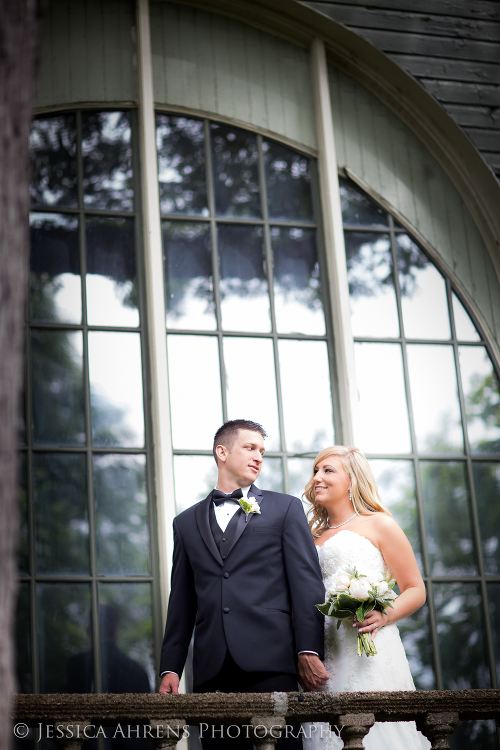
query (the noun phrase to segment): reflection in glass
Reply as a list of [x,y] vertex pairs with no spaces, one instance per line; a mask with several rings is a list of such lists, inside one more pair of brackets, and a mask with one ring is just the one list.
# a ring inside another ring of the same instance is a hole
[[442,276],[436,268],[407,234],[397,234],[396,238],[398,267],[403,317],[404,330],[407,338],[432,339],[449,339],[451,335],[445,282]]
[[143,693],[150,692],[155,680],[155,674],[153,658],[152,609],[151,583],[99,583],[100,621],[100,638],[102,669],[102,689],[104,693]]
[[133,211],[133,195],[130,113],[126,112],[89,112],[82,114],[82,141],[84,205],[88,207],[111,210]]
[[394,517],[405,533],[409,540],[422,573],[423,569],[417,507],[415,478],[413,462],[407,461],[370,459],[370,465],[374,474],[382,503],[390,510]]
[[[205,498],[217,484],[217,467],[213,456],[184,456],[174,455],[174,472],[176,507],[176,513],[178,514]],[[217,428],[219,424],[213,430],[214,435]]]
[[67,114],[36,119],[32,123],[30,139],[30,151],[32,163],[32,180],[30,190],[32,206],[46,206],[77,207],[77,174],[76,151],[76,123],[74,114]]
[[76,216],[48,213],[31,213],[30,219],[30,320],[53,322],[81,323],[82,312],[78,228],[78,220]]
[[85,690],[76,690],[71,688],[77,672],[73,667],[73,659],[81,652],[90,650],[92,642],[91,611],[91,600],[90,583],[37,583],[37,613],[39,648],[40,693],[90,692],[93,681],[93,659],[87,659],[86,683],[90,686]]
[[34,498],[36,567],[38,574],[89,574],[89,524],[88,515],[86,459],[85,454],[43,453],[34,453]]
[[455,324],[456,336],[459,341],[480,341],[480,337],[470,317],[462,304],[456,295],[452,291],[452,301],[454,320]]
[[15,634],[16,640],[16,669],[19,693],[31,693],[33,689],[33,681],[31,657],[31,629],[30,584],[25,582],[18,584],[18,590],[16,620]]
[[500,582],[492,582],[487,584],[488,599],[490,618],[491,629],[495,658],[497,679],[500,684],[500,628],[498,627],[498,623],[500,616]]
[[256,137],[252,134],[238,129],[212,123],[211,127],[212,149],[216,213],[220,216],[260,217],[261,212],[259,189],[258,164],[258,155]]
[[213,286],[210,234],[209,224],[196,222],[162,221],[162,227],[167,327],[181,329],[197,329],[214,330],[216,326]]
[[214,433],[223,422],[218,347],[217,337],[208,336],[169,335],[167,339],[172,430],[174,448],[199,449],[212,449]]
[[411,449],[410,434],[404,384],[401,348],[399,344],[355,343],[356,376],[360,400],[360,411],[364,449],[370,453],[409,453]]
[[143,447],[144,443],[144,427],[141,349],[140,334],[128,332],[100,332],[92,331],[88,334],[90,390],[93,445],[101,446]]
[[314,220],[314,215],[312,199],[310,159],[274,142],[264,141],[262,145],[265,165],[269,219],[301,221]]
[[453,346],[441,345],[422,345],[414,344],[407,346],[408,365],[416,436],[419,450],[432,453],[463,453],[464,449],[463,436]]
[[430,633],[428,607],[425,603],[424,606],[405,619],[401,620],[397,623],[409,663],[411,672],[416,688],[422,690],[431,690],[436,689],[436,682],[433,665],[433,651]]
[[27,470],[27,454],[23,452],[19,454],[18,461],[18,482],[19,524],[17,554],[17,560],[18,572],[21,574],[29,574],[29,528],[28,505]]
[[220,265],[220,286],[222,325],[225,330],[235,330],[249,332],[269,332],[271,328],[268,287],[264,263],[263,232],[260,226],[218,225]]
[[103,575],[146,575],[150,572],[149,557],[149,535],[145,469],[146,461],[144,455],[94,455],[94,488],[97,549],[97,573]]
[[474,721],[459,721],[454,731],[449,740],[449,744],[450,750],[463,750],[465,747],[468,750],[498,750],[497,735],[495,720],[478,720]]
[[287,450],[299,452],[315,452],[333,443],[333,420],[327,345],[325,341],[302,341],[285,339],[278,342],[286,443]]
[[478,583],[460,583],[434,583],[434,590],[438,637],[444,689],[459,689],[490,688],[490,679],[485,648],[485,638],[480,587]]
[[[262,466],[259,476],[255,483],[257,487],[266,490],[284,493],[284,483],[282,463],[282,459],[273,457],[265,457]],[[266,441],[266,448],[267,446],[267,439]]]
[[281,333],[298,333],[318,335],[325,335],[325,321],[321,289],[320,272],[316,244],[316,231],[311,229],[272,227],[271,238],[274,262],[274,290],[275,310],[277,330]]
[[[265,441],[266,451],[275,451],[280,449],[280,439],[273,343],[272,339],[265,339],[242,337],[225,337],[223,346],[226,380],[228,419],[249,419],[262,424],[268,435]],[[259,397],[253,399],[257,382]]]
[[479,462],[475,461],[472,465],[480,529],[481,533],[484,566],[486,575],[500,575],[500,463]]
[[138,297],[134,228],[134,220],[120,217],[87,217],[86,225],[87,271],[86,275],[87,317],[88,325],[135,327],[139,325]]
[[[302,498],[306,485],[311,478],[314,456],[307,458],[288,458],[287,463],[289,494],[300,498],[303,502],[306,514],[310,508],[310,504]],[[326,447],[326,443],[325,445],[321,447]]]
[[156,114],[156,140],[158,159],[158,172],[161,214],[191,214],[208,216],[205,169],[204,121],[184,117]]
[[33,439],[35,444],[82,445],[85,441],[83,380],[82,367],[82,332],[43,330],[31,330],[31,353],[33,416]]
[[345,243],[350,300],[352,332],[354,336],[387,337],[399,337],[398,313],[394,285],[390,240],[387,234],[345,231]]
[[476,575],[477,571],[469,502],[469,494],[466,478],[466,468],[463,462],[420,461],[420,468],[423,504],[427,536],[427,545],[432,575]]
[[477,347],[459,346],[459,355],[462,384],[464,395],[468,437],[472,453],[500,453],[500,386],[485,347]]
[[361,226],[387,226],[387,215],[385,212],[352,186],[346,180],[339,180],[343,220],[343,224]]

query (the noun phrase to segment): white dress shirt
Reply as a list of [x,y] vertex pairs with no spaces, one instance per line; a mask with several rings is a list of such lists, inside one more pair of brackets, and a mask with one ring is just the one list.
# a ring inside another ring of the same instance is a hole
[[[218,505],[214,505],[215,516],[218,524],[222,531],[225,531],[229,523],[237,511],[241,506],[236,500],[232,499],[223,502]],[[242,488],[243,499],[248,500],[248,493],[250,486]]]

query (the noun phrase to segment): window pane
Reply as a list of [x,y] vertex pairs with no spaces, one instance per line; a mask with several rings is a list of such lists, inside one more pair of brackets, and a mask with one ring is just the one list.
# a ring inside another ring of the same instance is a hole
[[490,679],[485,648],[485,637],[482,613],[482,600],[479,583],[435,583],[434,590],[438,637],[443,677],[444,689],[459,689],[490,688]]
[[24,693],[31,693],[33,689],[33,682],[32,667],[31,626],[30,583],[19,583],[18,590],[16,620],[15,632],[16,638],[16,670],[19,692]]
[[460,366],[467,421],[467,426],[470,448],[473,453],[500,453],[500,386],[485,348],[460,346],[459,351]]
[[167,328],[215,330],[216,326],[213,285],[210,233],[209,225],[204,223],[171,222],[163,221],[162,226],[165,284]]
[[32,179],[30,191],[32,205],[37,206],[45,205],[50,206],[77,207],[76,125],[74,113],[47,118],[35,119],[32,124],[30,139],[30,150],[32,162]]
[[81,286],[78,229],[78,218],[70,215],[34,213],[30,215],[30,316],[32,320],[54,322],[81,323],[82,315]]
[[[289,494],[298,497],[303,501],[305,512],[307,512],[311,506],[308,502],[301,499],[306,485],[311,478],[313,465],[313,457],[307,458],[288,458],[287,463]],[[327,447],[326,444],[322,447]]]
[[281,458],[265,457],[263,462],[261,471],[255,485],[262,489],[284,493],[284,484],[282,464]]
[[146,460],[144,455],[94,455],[94,492],[96,515],[97,563],[97,573],[103,575],[146,575],[150,572],[149,557],[149,540],[148,509],[146,489]]
[[129,112],[101,112],[99,113],[82,113],[83,189],[85,206],[100,209],[133,211],[133,195],[130,116]]
[[259,217],[261,213],[259,190],[257,141],[254,135],[238,129],[212,124],[211,129],[216,214],[220,216],[234,216]]
[[432,453],[463,453],[464,449],[463,436],[453,346],[441,345],[417,345],[407,345],[407,351],[413,413],[418,450]]
[[93,673],[91,613],[91,598],[90,585],[86,583],[38,583],[37,588],[40,688],[41,693],[76,693],[91,692],[93,688]]
[[428,605],[426,604],[410,616],[397,623],[409,663],[411,672],[416,688],[422,690],[431,690],[436,689],[436,683],[433,664],[433,651],[429,625]]
[[423,502],[427,536],[427,544],[432,575],[473,575],[477,574],[473,536],[470,513],[469,494],[466,478],[466,468],[463,462],[420,461],[420,468]]
[[[213,456],[183,456],[175,455],[174,460],[174,469],[176,508],[177,515],[203,499],[215,488],[217,481],[217,468]],[[217,428],[213,428],[214,435]]]
[[97,325],[135,327],[139,325],[138,295],[134,229],[134,219],[103,217],[89,217],[86,222],[87,271],[86,275],[87,317],[89,325]]
[[451,335],[445,283],[444,279],[433,264],[407,234],[396,234],[398,268],[403,316],[404,330],[407,338],[437,339],[449,339]]
[[[273,343],[271,339],[224,337],[224,358],[226,377],[228,419],[248,419],[262,424],[268,434],[265,441],[266,451],[280,450],[280,438]],[[253,398],[257,385],[259,397]]]
[[355,343],[355,351],[357,384],[360,397],[360,411],[364,449],[370,453],[409,453],[411,449],[410,433],[404,383],[401,348],[399,344]]
[[454,293],[452,293],[452,302],[454,319],[457,339],[463,341],[480,341],[480,337],[471,319],[460,301]]
[[404,531],[409,540],[422,573],[423,567],[421,553],[421,546],[417,507],[415,478],[413,462],[409,461],[402,461],[380,460],[370,459],[370,465],[374,474],[382,502],[391,512],[394,518]]
[[82,368],[82,332],[35,330],[31,330],[31,341],[32,395],[33,401],[33,439],[35,444],[83,445],[85,441],[83,381]]
[[104,693],[145,693],[150,692],[155,683],[155,674],[153,658],[152,613],[151,587],[149,583],[99,583],[100,618],[100,639],[102,666],[102,689]]
[[85,454],[71,454],[39,453],[34,455],[34,497],[36,565],[38,574],[88,574],[90,562],[89,555],[89,530],[87,488],[86,459]]
[[465,747],[468,750],[498,750],[497,735],[495,720],[459,721],[449,741],[450,750],[463,750]]
[[218,225],[220,268],[220,286],[222,325],[225,330],[233,330],[249,332],[269,332],[271,328],[268,285],[265,269],[262,227],[226,225]]
[[361,193],[353,188],[351,185],[343,180],[339,181],[343,220],[343,224],[362,226],[375,226],[380,225],[387,226],[387,213],[377,206]]
[[167,339],[168,351],[172,432],[174,448],[200,449],[212,449],[214,434],[223,421],[222,410],[218,344],[217,338],[210,336],[195,336],[169,335]]
[[500,574],[500,463],[473,462],[472,466],[480,529],[481,533],[484,565],[486,574],[495,575]]
[[93,444],[99,446],[143,447],[144,443],[144,429],[141,348],[140,334],[125,332],[98,332],[92,331],[88,333],[89,357],[89,370]]
[[280,340],[278,344],[282,391],[286,444],[288,451],[304,452],[317,451],[333,443],[333,424],[327,342],[314,341]]
[[291,229],[272,227],[271,235],[274,263],[274,292],[276,323],[279,333],[298,333],[320,335],[325,335],[325,321],[321,289],[320,272],[316,244],[316,231],[312,229],[289,228]]
[[18,456],[18,490],[19,512],[19,525],[17,555],[18,571],[21,574],[29,574],[29,528],[28,505],[27,468],[27,453],[20,453]]
[[194,119],[156,114],[156,140],[158,159],[158,171],[161,213],[193,214],[208,216],[206,185],[204,127],[203,121]]
[[268,207],[270,219],[301,221],[314,220],[311,185],[310,159],[285,147],[269,141],[264,141],[262,146],[264,154],[266,173]]
[[394,285],[390,240],[387,234],[345,231],[345,244],[350,298],[352,331],[354,336],[387,337],[399,337],[398,313]]
[[491,630],[495,657],[497,679],[500,683],[500,628],[498,627],[498,623],[500,616],[500,582],[487,583]]

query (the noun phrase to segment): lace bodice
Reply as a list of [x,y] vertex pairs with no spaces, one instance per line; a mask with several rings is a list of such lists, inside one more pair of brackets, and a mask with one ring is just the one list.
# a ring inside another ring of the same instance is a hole
[[385,574],[386,566],[382,553],[367,538],[349,530],[343,530],[326,540],[318,550],[320,564],[326,589],[333,587],[335,576],[343,569],[354,566],[361,572],[368,568]]

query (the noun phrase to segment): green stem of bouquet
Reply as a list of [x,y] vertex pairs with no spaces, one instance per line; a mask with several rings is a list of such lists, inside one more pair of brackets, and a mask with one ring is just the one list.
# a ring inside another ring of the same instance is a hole
[[377,650],[374,643],[371,639],[371,633],[361,633],[360,634],[358,630],[357,641],[357,650],[358,656],[362,656],[364,652],[368,656],[372,656],[377,654]]

